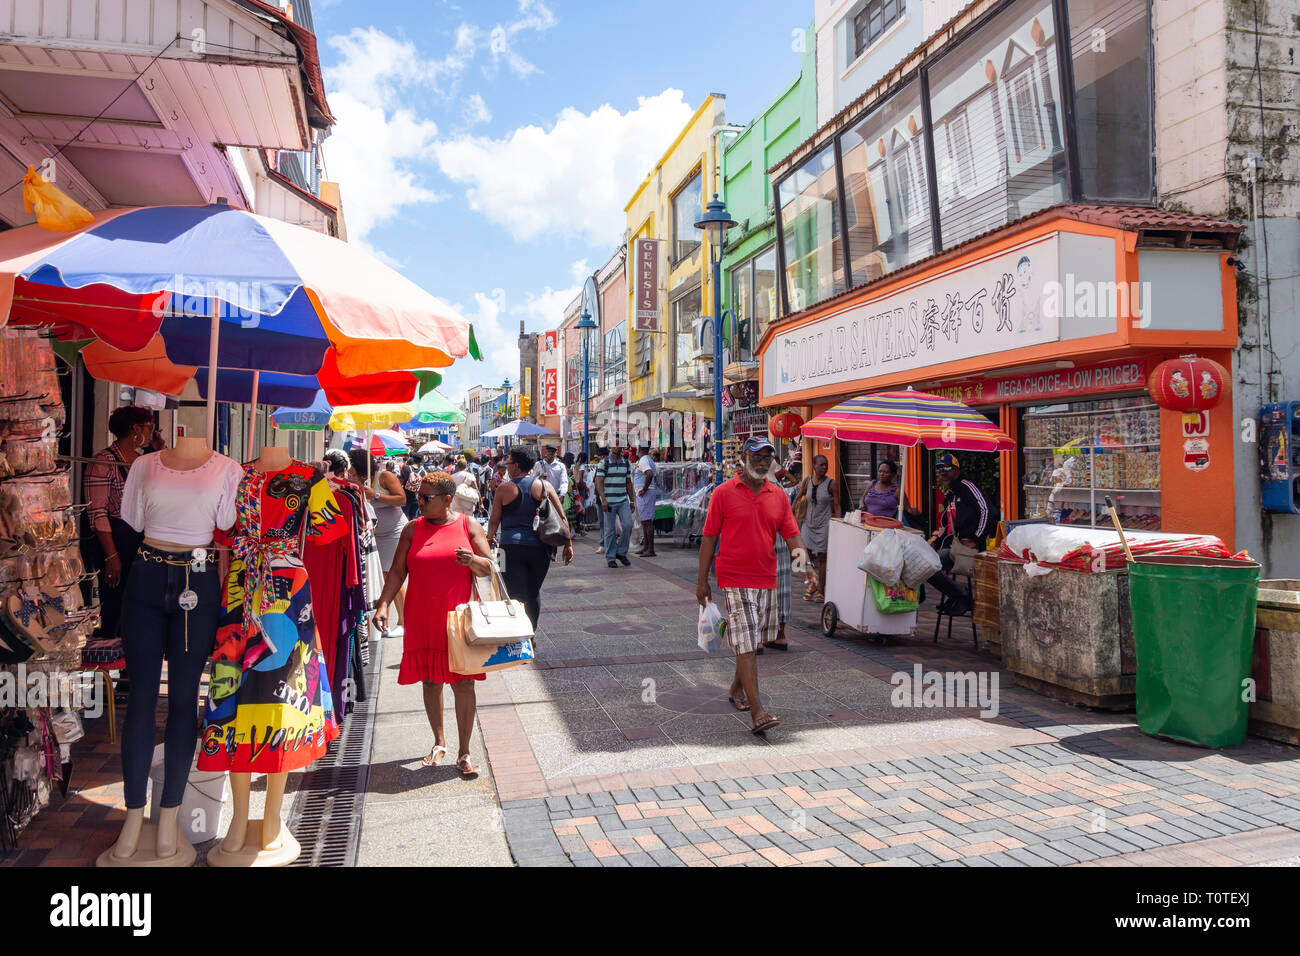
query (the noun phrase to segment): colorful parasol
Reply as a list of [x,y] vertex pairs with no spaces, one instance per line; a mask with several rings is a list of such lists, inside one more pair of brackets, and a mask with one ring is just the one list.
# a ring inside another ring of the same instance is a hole
[[[387,430],[374,431],[370,436],[369,444],[370,454],[374,457],[405,455],[410,452],[410,448],[405,438],[395,431]],[[347,450],[365,445],[365,439],[359,436],[354,436],[348,440],[345,446]]]
[[934,394],[909,390],[860,396],[841,403],[805,423],[801,431],[803,436],[819,439],[886,443],[909,447],[920,443],[931,449],[947,449],[986,452],[1008,450],[1015,447],[1015,442],[981,414],[966,406]]

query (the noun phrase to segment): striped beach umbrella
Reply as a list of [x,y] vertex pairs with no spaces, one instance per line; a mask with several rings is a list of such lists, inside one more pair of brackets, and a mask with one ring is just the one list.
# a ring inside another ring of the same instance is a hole
[[908,447],[920,444],[932,449],[948,449],[981,452],[1008,450],[1015,447],[1015,442],[980,413],[963,404],[929,393],[908,390],[859,396],[838,404],[802,426],[802,435],[816,439],[887,443]]

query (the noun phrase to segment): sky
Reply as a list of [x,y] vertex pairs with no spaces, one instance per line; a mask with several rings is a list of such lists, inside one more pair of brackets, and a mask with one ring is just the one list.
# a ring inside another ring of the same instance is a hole
[[473,384],[517,383],[519,321],[531,332],[555,328],[587,275],[607,261],[623,238],[625,204],[709,92],[725,94],[727,122],[746,125],[799,73],[799,42],[813,17],[813,0],[721,0],[707,5],[681,0],[600,2],[572,0],[313,0],[312,9],[330,105],[337,121],[323,147],[327,178],[339,182],[349,241],[362,245],[472,321],[485,361],[461,360],[444,372],[443,394],[458,403]]

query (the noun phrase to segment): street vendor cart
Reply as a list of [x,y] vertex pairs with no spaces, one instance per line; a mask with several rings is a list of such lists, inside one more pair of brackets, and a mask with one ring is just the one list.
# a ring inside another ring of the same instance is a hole
[[833,637],[838,626],[842,624],[870,635],[909,635],[916,624],[916,610],[887,614],[877,609],[870,584],[870,575],[858,567],[864,550],[877,530],[845,519],[832,518],[829,530],[825,598],[821,618],[823,635]]
[[[826,411],[802,426],[801,435],[815,439],[898,444],[904,451],[904,469],[907,449],[923,443],[927,448],[987,452],[1014,449],[1015,441],[970,407],[937,395],[910,390],[854,397]],[[829,638],[840,622],[873,634],[900,634],[909,632],[915,624],[915,612],[884,614],[877,610],[868,574],[857,567],[874,530],[851,521],[832,519],[828,541],[826,600],[822,614],[822,631]],[[903,506],[901,493],[898,520],[902,519]]]

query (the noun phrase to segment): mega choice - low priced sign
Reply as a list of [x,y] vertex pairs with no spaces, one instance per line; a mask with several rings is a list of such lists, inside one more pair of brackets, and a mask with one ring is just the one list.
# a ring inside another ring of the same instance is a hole
[[1054,288],[1059,276],[1058,240],[1054,234],[917,282],[893,294],[845,310],[775,336],[763,356],[764,395],[780,395],[938,365],[969,357],[1057,341],[1060,336],[1058,310],[1045,309],[1045,288]]

